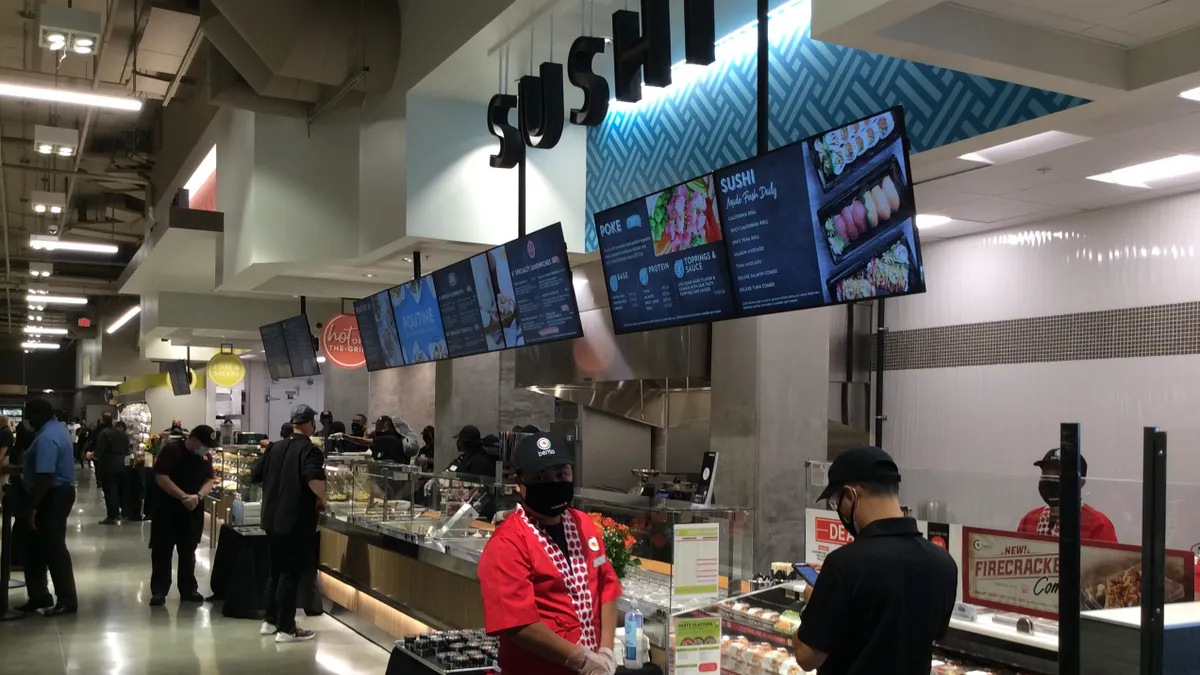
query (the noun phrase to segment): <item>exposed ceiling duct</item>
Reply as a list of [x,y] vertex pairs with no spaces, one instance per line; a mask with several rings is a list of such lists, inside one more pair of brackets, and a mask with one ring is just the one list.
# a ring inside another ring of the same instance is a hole
[[204,0],[201,6],[201,29],[212,47],[207,58],[209,99],[212,104],[296,117],[315,117],[314,112],[333,100],[344,106],[360,105],[367,95],[387,93],[395,79],[400,55],[401,19],[397,0],[361,0],[355,4],[337,0],[258,0],[254,3],[235,0]]

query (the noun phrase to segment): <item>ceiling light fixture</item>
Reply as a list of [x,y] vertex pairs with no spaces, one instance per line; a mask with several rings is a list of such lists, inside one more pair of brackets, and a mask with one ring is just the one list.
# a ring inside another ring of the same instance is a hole
[[1092,140],[1090,137],[1058,131],[1049,131],[994,146],[972,153],[961,155],[959,159],[986,164],[1003,164],[1043,154],[1055,150]]
[[30,246],[36,250],[62,250],[95,253],[116,254],[119,249],[116,245],[74,241],[64,241],[50,235],[31,235]]
[[1184,91],[1178,95],[1182,98],[1187,99],[1195,101],[1200,101],[1200,87]]
[[239,358],[242,359],[246,360],[254,358],[254,354],[252,352],[248,352],[239,355]]
[[37,303],[36,306],[43,307],[48,304],[87,305],[87,297],[73,296],[42,295],[30,294],[26,297],[27,302],[32,303]]
[[78,54],[83,55],[91,54],[92,48],[89,46],[81,45],[77,43],[73,50]]
[[919,214],[916,218],[916,224],[919,229],[929,229],[943,225],[953,220],[946,216],[931,214]]
[[318,355],[316,359],[317,363],[319,364],[323,364],[326,362],[326,358],[322,355]]
[[39,262],[31,262],[29,265],[29,271],[30,275],[36,278],[47,278],[51,276],[53,272],[53,265],[49,263]]
[[53,146],[49,144],[41,144],[36,148],[40,154],[51,154],[53,151]]
[[71,156],[79,145],[79,131],[75,128],[34,125],[33,141],[39,154],[49,154],[56,153],[62,156]]
[[1086,177],[1091,180],[1130,187],[1143,188],[1150,188],[1149,183],[1200,173],[1200,156],[1192,155],[1176,155],[1166,158],[1127,167],[1109,172]]
[[26,86],[8,83],[0,83],[0,96],[13,98],[28,99],[129,111],[138,111],[142,109],[143,103],[140,99],[99,95],[70,89]]
[[131,308],[106,329],[106,334],[113,334],[140,313],[141,310],[140,305],[136,305]]
[[39,214],[43,214],[47,212],[58,214],[62,212],[66,204],[66,193],[56,192],[35,191],[30,192],[30,203],[34,212]]
[[48,343],[28,341],[22,343],[22,348],[26,350],[56,350],[60,348],[60,345],[56,343]]
[[67,329],[63,328],[54,328],[48,327],[27,325],[23,329],[24,333],[32,335],[67,335],[68,333]]
[[365,273],[364,272],[363,277],[370,279],[375,277],[375,275],[371,273]]

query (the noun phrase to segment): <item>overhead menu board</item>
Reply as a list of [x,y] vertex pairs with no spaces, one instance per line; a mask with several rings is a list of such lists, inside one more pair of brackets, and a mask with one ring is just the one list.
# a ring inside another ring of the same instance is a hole
[[405,363],[410,365],[449,357],[437,296],[432,277],[428,275],[389,290],[397,329]]
[[481,254],[446,267],[433,273],[433,282],[438,298],[446,344],[450,357],[455,358],[504,349],[506,345],[497,304],[497,299],[486,254]]
[[912,187],[908,143],[901,108],[893,108],[595,215],[614,322],[617,333],[807,308],[865,299],[925,292]]
[[260,327],[260,334],[264,347],[269,373],[272,379],[276,380],[293,377],[282,324],[278,323],[272,323]]
[[372,309],[370,297],[354,301],[354,310],[358,323],[359,335],[368,371],[377,371],[387,367],[378,329]]
[[378,335],[378,340],[385,369],[405,365],[390,294],[387,289],[365,299],[368,303]]
[[314,344],[307,317],[303,315],[297,315],[281,322],[287,348],[292,377],[310,377],[318,375],[320,371]]
[[538,230],[526,236],[490,250],[486,254],[497,295],[497,307],[506,345],[510,348],[579,337],[583,335],[561,223]]

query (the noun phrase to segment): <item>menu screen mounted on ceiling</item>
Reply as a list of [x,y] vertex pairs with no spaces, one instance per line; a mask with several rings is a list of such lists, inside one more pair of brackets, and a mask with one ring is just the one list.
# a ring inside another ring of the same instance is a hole
[[509,348],[581,337],[583,334],[561,222],[487,251],[486,257],[497,295],[497,306],[505,344]]
[[[890,109],[720,170],[650,197],[595,214],[615,327],[620,332],[809,308],[858,300],[924,292],[925,285],[911,179],[908,142],[901,108]],[[690,280],[693,268],[711,291],[693,296],[682,283]],[[675,293],[658,273],[664,269],[658,260],[668,256],[677,280]],[[709,254],[710,260],[686,257],[692,252]],[[721,231],[718,237],[709,232],[714,219]]]
[[431,275],[437,292],[447,349],[451,357],[455,358],[504,349],[506,345],[495,291],[486,254],[481,254],[438,270]]
[[264,347],[269,373],[273,381],[292,377],[292,372],[286,344],[282,323],[272,323],[260,327],[260,334]]
[[437,296],[432,276],[427,275],[389,290],[397,329],[405,363],[409,365],[449,358]]
[[281,322],[286,342],[290,365],[293,377],[312,377],[320,374],[319,365],[307,317],[303,315],[297,315]]
[[367,301],[378,338],[378,342],[382,355],[383,364],[382,368],[392,368],[405,365],[390,294],[388,290],[384,290],[360,301]]
[[385,357],[370,298],[365,298],[354,301],[354,309],[357,320],[360,340],[368,371],[377,371],[387,368]]

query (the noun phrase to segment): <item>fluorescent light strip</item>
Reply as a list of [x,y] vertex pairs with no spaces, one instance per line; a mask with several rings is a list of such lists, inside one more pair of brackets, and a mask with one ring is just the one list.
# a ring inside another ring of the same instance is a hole
[[116,245],[74,241],[66,241],[32,235],[30,242],[30,247],[36,250],[46,250],[50,251],[57,250],[112,254],[118,253],[119,249]]
[[136,98],[116,97],[93,94],[67,89],[33,87],[4,83],[0,83],[0,96],[62,103],[129,111],[140,111],[143,105],[142,101]]
[[28,350],[56,350],[60,348],[60,345],[56,343],[48,343],[27,341],[21,344],[22,348]]
[[71,296],[39,295],[30,294],[26,298],[27,302],[38,305],[51,304],[87,305],[87,297]]
[[1200,173],[1200,156],[1190,155],[1176,155],[1166,158],[1131,166],[1105,173],[1086,177],[1090,180],[1131,187],[1150,189],[1150,182],[1167,180],[1184,176]]
[[113,334],[141,312],[140,305],[135,305],[113,323],[110,327],[106,329],[106,334]]
[[919,214],[916,218],[916,224],[919,229],[928,229],[937,227],[945,224],[953,220],[946,216],[931,214]]
[[1092,140],[1090,137],[1058,131],[1048,131],[994,146],[972,153],[961,155],[959,159],[987,164],[1003,164],[1024,159]]
[[67,329],[63,328],[54,328],[28,325],[23,328],[24,333],[32,335],[67,335],[68,333]]

